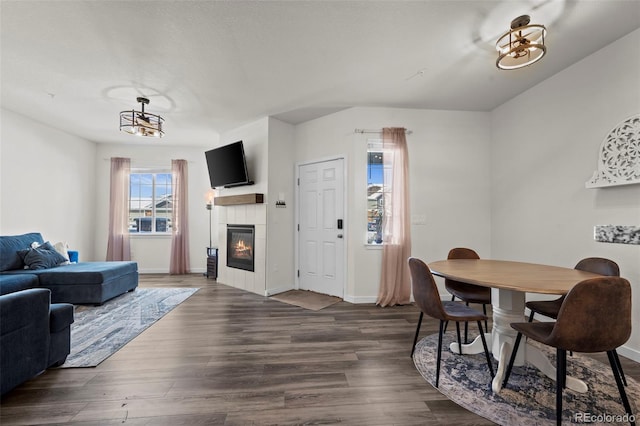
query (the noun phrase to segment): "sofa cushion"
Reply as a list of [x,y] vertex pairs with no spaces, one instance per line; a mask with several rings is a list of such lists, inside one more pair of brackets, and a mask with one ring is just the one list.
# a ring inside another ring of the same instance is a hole
[[65,260],[66,263],[70,263],[69,255],[68,250],[68,244],[65,242],[58,242],[53,246],[56,251],[62,255]]
[[133,272],[137,272],[137,263],[126,261],[112,261],[108,262],[83,262],[75,264],[64,265],[50,269],[31,271],[27,271],[38,276],[40,285],[45,286],[65,285],[74,284],[100,284],[104,282]]
[[18,251],[22,250],[29,249],[32,243],[35,242],[42,244],[44,241],[40,233],[27,233],[27,234],[8,236],[0,236],[0,271],[4,271],[22,269],[24,265],[23,261],[18,254]]
[[51,290],[51,302],[56,303],[63,302],[77,304],[101,304],[110,299],[126,292],[134,290],[138,284],[137,262],[129,261],[119,262],[86,262],[59,266],[55,268],[36,270],[16,270],[0,272],[0,276],[9,275],[35,275],[38,279],[37,286]]
[[48,242],[46,242],[37,247],[18,251],[19,256],[23,259],[25,265],[31,270],[36,270],[52,268],[65,263],[67,260]]
[[23,290],[37,287],[38,283],[38,279],[36,275],[30,274],[9,275],[2,274],[4,275],[0,275],[0,295],[11,293]]
[[69,327],[74,321],[74,308],[72,304],[64,303],[58,303],[56,304],[51,304],[50,309],[50,332],[55,333],[63,330]]

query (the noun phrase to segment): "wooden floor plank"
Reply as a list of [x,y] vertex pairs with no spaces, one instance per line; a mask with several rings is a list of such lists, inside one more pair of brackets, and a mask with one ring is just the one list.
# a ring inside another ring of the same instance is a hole
[[[417,371],[409,354],[418,315],[417,309],[411,305],[386,308],[340,302],[316,312],[300,308],[226,286],[198,275],[174,276],[156,274],[140,276],[140,287],[200,287],[199,291],[96,368],[78,369],[52,369],[20,386],[2,398],[0,405],[0,424],[155,425],[234,425],[342,423],[352,425],[430,425],[471,424],[486,425],[491,423],[451,402],[425,381]],[[640,379],[640,364],[621,357],[627,376]],[[437,322],[424,318],[421,336],[437,332]]]

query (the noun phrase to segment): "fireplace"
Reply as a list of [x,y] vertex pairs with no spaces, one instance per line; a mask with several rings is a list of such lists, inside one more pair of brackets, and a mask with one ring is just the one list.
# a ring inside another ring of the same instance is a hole
[[254,253],[255,229],[255,225],[231,225],[227,224],[227,266],[230,267],[254,272]]

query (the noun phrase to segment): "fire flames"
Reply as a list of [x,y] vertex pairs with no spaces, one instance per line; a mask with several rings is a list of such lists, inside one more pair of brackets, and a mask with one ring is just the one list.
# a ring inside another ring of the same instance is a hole
[[234,250],[234,257],[241,258],[249,259],[253,256],[252,249],[251,245],[247,244],[246,245],[244,240],[240,239],[235,245],[233,248]]

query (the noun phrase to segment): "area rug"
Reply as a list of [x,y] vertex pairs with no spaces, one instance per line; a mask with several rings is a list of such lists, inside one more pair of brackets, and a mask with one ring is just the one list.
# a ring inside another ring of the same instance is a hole
[[[490,375],[484,354],[470,355],[453,354],[448,348],[455,337],[448,333],[444,335],[439,385],[438,390],[457,404],[485,418],[502,425],[555,425],[555,382],[530,365],[514,367],[507,386],[497,394],[491,391]],[[563,423],[618,424],[629,424],[610,366],[586,356],[575,353],[567,358],[568,375],[583,379],[589,388],[586,393],[579,393],[566,388],[563,393]],[[419,372],[430,384],[434,386],[438,335],[434,334],[421,340],[415,348],[414,362]],[[636,419],[640,418],[640,383],[627,376],[628,385],[625,389]],[[555,353],[543,345],[538,345],[547,354],[555,366]],[[494,360],[494,370],[498,364]]]
[[75,306],[75,320],[71,327],[71,351],[66,361],[60,368],[85,367],[94,367],[98,365],[196,292],[199,288],[138,288],[134,291],[126,293],[108,301],[101,306]]
[[310,310],[317,311],[342,301],[342,299],[332,296],[317,293],[305,290],[291,290],[269,297],[272,299],[285,303],[301,307]]

